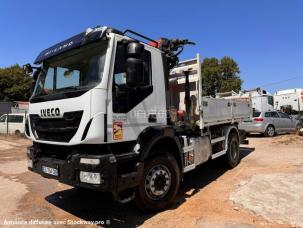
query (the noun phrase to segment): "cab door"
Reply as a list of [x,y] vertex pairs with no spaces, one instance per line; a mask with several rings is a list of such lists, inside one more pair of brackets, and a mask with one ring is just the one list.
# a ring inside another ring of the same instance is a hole
[[[121,40],[116,43],[115,59],[114,64],[109,97],[111,97],[108,107],[109,108],[108,123],[108,128],[113,130],[108,132],[108,141],[114,142],[129,141],[136,140],[141,132],[148,127],[166,124],[166,109],[165,88],[163,66],[162,57],[160,51],[158,52],[148,45],[144,45],[144,49],[141,56],[129,55],[126,42]],[[135,83],[135,85],[131,85],[128,83],[129,69],[127,69],[129,59],[134,57],[139,59],[142,63],[142,80]]]

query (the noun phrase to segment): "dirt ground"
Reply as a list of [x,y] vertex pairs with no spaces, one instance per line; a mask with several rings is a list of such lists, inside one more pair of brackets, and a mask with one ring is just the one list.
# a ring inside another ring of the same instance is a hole
[[150,227],[284,227],[303,227],[303,137],[292,134],[277,136],[273,138],[265,138],[258,136],[249,137],[250,145],[241,147],[241,162],[235,169],[229,170],[223,168],[221,161],[217,160],[206,163],[196,170],[187,173],[175,203],[172,207],[162,212],[154,214],[144,214],[137,210],[133,203],[122,205],[114,202],[110,194],[101,194],[97,192],[77,189],[65,185],[53,180],[45,179],[36,174],[27,171],[26,148],[32,142],[23,138],[0,136],[0,226],[16,224],[21,225],[32,224],[44,224],[44,227],[50,227],[55,224],[59,226],[76,225],[82,227],[89,226],[84,222],[91,221],[96,221],[113,226],[133,227],[137,226]]

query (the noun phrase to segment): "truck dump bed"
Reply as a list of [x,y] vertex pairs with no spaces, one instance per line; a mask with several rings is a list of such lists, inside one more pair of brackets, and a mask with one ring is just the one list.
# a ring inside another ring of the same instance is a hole
[[251,114],[251,110],[250,103],[247,101],[239,101],[228,99],[220,98],[204,97],[202,98],[203,106],[203,112],[202,116],[203,120],[205,126],[215,125],[219,123],[226,123],[241,122],[244,120],[250,119]]
[[189,76],[190,97],[191,105],[190,115],[191,119],[197,122],[201,129],[208,126],[230,123],[241,122],[250,118],[252,113],[251,103],[247,100],[239,100],[220,98],[206,97],[202,97],[202,81],[200,57],[198,53],[197,58],[181,62],[170,72],[169,87],[171,96],[169,102],[171,110],[184,111],[185,113],[185,85],[186,77],[184,72],[188,70]]

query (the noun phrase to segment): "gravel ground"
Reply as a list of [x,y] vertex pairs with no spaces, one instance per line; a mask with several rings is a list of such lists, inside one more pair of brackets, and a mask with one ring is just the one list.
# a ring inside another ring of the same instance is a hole
[[[241,184],[239,188],[231,194],[230,199],[234,202],[239,204],[245,208],[249,209],[257,214],[258,214],[269,220],[273,220],[281,224],[282,222],[288,223],[295,227],[303,227],[303,199],[302,195],[303,189],[303,173],[299,174],[290,174],[276,173],[274,174],[257,174],[252,176],[251,180]],[[257,189],[257,191],[252,191],[252,189]]]
[[[265,138],[258,136],[251,136],[249,146],[241,148],[241,163],[235,168],[231,170],[224,169],[220,160],[211,161],[186,175],[175,203],[172,207],[162,212],[154,214],[143,214],[136,209],[133,203],[122,205],[114,202],[110,194],[101,194],[97,192],[76,189],[27,171],[25,158],[26,148],[31,142],[24,138],[0,136],[0,200],[1,204],[0,211],[0,225],[19,222],[18,224],[39,222],[44,223],[46,227],[51,227],[55,222],[62,223],[59,227],[77,222],[94,221],[110,221],[112,226],[124,226],[133,227],[137,226],[150,227],[241,227],[303,227],[303,138],[297,135],[281,135],[273,138]],[[80,225],[77,227],[84,227],[87,225]]]

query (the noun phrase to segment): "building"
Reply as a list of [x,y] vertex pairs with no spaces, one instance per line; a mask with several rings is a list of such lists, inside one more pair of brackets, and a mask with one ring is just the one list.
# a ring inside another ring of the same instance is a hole
[[275,109],[284,111],[290,114],[295,114],[298,112],[299,112],[303,111],[303,88],[296,88],[294,89],[290,89],[278,91],[274,94],[274,101]]

